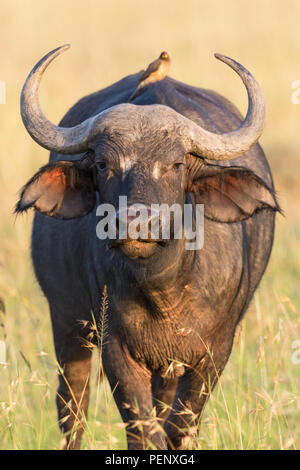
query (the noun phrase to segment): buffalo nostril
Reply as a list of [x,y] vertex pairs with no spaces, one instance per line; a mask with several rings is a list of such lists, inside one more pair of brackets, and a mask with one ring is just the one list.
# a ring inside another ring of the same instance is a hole
[[116,215],[116,229],[118,238],[151,239],[159,238],[159,231],[160,213],[146,206],[141,207],[141,205],[137,206],[132,205],[127,209],[118,211]]

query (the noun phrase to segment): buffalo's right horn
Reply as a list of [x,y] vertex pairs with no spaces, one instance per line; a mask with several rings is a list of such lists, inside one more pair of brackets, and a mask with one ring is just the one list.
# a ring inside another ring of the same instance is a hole
[[89,119],[78,125],[71,128],[66,128],[57,126],[50,122],[43,113],[40,106],[38,95],[38,91],[41,78],[45,70],[55,57],[70,48],[69,44],[59,47],[45,55],[35,66],[30,73],[23,87],[21,95],[21,115],[25,126],[30,135],[38,144],[47,149],[63,154],[76,154],[81,153],[87,150],[87,141],[93,122],[93,118]]

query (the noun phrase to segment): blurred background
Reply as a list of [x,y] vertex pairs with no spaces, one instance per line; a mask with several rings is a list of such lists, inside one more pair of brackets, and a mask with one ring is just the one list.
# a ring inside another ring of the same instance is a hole
[[[144,68],[164,50],[168,51],[172,59],[171,76],[192,85],[216,90],[231,100],[245,113],[247,108],[247,97],[241,81],[229,68],[213,58],[213,52],[223,53],[239,61],[252,72],[264,90],[267,104],[267,123],[261,142],[271,165],[279,200],[286,216],[278,216],[274,248],[268,269],[246,316],[238,330],[232,355],[220,381],[205,411],[197,445],[199,449],[300,449],[300,358],[295,341],[300,339],[300,262],[299,181],[300,159],[299,126],[300,104],[292,104],[293,82],[300,79],[300,2],[296,0],[185,0],[146,1],[136,0],[0,0],[0,79],[6,83],[6,104],[0,104],[0,294],[6,305],[5,321],[0,325],[0,340],[5,340],[7,351],[6,364],[0,364],[0,449],[59,449],[60,437],[56,421],[55,396],[57,377],[48,308],[33,274],[30,258],[30,234],[32,214],[16,218],[13,213],[19,189],[48,158],[48,152],[33,142],[23,127],[19,112],[19,97],[24,80],[32,67],[44,54],[67,41],[73,47],[52,64],[43,78],[40,94],[43,109],[50,120],[57,123],[68,109],[80,98]],[[105,381],[100,387],[92,387],[92,401],[83,448],[125,449],[124,431],[108,387]],[[97,360],[92,379],[97,382]]]

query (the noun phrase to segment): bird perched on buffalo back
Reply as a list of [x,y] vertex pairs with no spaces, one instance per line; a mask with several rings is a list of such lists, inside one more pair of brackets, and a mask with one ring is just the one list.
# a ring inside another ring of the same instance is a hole
[[169,54],[165,51],[163,51],[158,58],[154,62],[150,63],[148,67],[139,80],[139,82],[134,92],[130,97],[128,101],[132,101],[140,92],[140,91],[146,87],[150,84],[161,80],[165,78],[170,70],[171,60]]

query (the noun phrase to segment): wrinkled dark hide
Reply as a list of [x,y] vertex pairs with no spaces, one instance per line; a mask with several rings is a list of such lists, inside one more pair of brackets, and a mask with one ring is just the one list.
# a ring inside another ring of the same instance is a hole
[[[61,428],[69,436],[75,420],[74,415],[87,414],[91,352],[85,345],[91,331],[87,326],[93,312],[101,333],[101,296],[106,285],[108,302],[106,313],[102,355],[104,368],[122,417],[127,424],[128,447],[134,449],[146,448],[150,440],[158,449],[182,447],[187,427],[196,424],[211,391],[224,368],[230,355],[236,327],[245,312],[268,263],[273,241],[275,213],[278,209],[270,169],[262,149],[257,143],[239,157],[226,161],[208,161],[186,150],[179,135],[155,120],[146,113],[149,105],[164,105],[209,131],[220,134],[236,129],[241,123],[241,116],[233,105],[215,92],[188,86],[168,77],[142,90],[129,108],[116,108],[106,115],[105,128],[94,135],[87,154],[65,155],[52,152],[49,164],[44,167],[25,185],[16,209],[19,213],[32,207],[36,209],[32,239],[32,255],[35,272],[50,307],[56,353],[65,375],[60,375],[57,399],[59,419],[70,413],[70,418],[62,421]],[[117,204],[119,195],[126,195],[130,204],[138,202],[149,206],[154,203],[183,204],[188,200],[204,205],[205,216],[204,247],[198,251],[185,251],[185,241],[172,239],[165,244],[126,240],[123,244],[110,244],[110,240],[99,240],[96,235],[96,208],[99,203]],[[127,102],[137,86],[141,73],[127,77],[105,89],[84,98],[74,105],[61,121],[60,127],[70,128],[103,111]],[[163,420],[167,435],[144,424],[143,429],[133,424],[138,419],[147,420],[153,406],[157,406],[157,416]],[[75,439],[68,444],[72,448],[79,448],[83,426],[79,426]],[[66,410],[65,404],[70,402],[73,412]],[[162,401],[170,408],[163,408]]]

